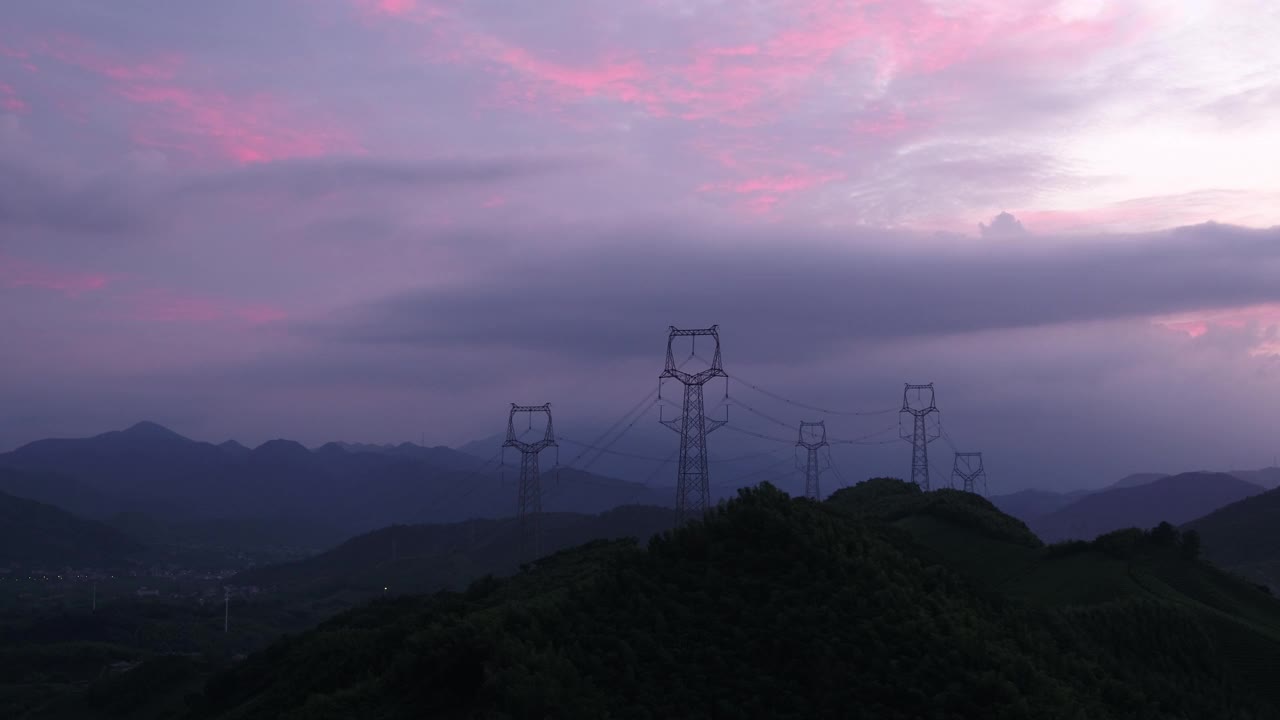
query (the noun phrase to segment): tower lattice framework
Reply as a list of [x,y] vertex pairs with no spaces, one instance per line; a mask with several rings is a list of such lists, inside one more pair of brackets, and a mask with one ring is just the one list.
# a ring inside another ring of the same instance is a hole
[[[930,491],[928,444],[940,436],[940,428],[936,424],[931,431],[927,421],[930,415],[939,412],[936,406],[933,383],[923,384],[915,384],[905,383],[903,403],[900,413],[900,436],[912,443],[911,481],[925,491]],[[902,425],[902,415],[910,415],[912,419],[912,432],[908,435]]]
[[[708,457],[707,452],[707,435],[725,424],[727,420],[707,419],[705,412],[703,386],[712,378],[728,376],[723,370],[718,325],[702,329],[681,329],[671,326],[669,332],[665,368],[658,381],[672,377],[683,384],[684,392],[681,418],[659,421],[680,434],[680,443],[676,506],[676,524],[681,526],[686,520],[703,517],[711,507]],[[713,356],[708,367],[696,373],[691,373],[680,370],[673,355],[673,343],[678,336],[696,338],[701,336],[711,337],[715,344]]]
[[976,493],[979,480],[983,487],[983,492],[985,496],[986,486],[986,475],[981,452],[955,452],[951,484],[954,489],[958,478],[961,482],[962,488],[965,492]]
[[[826,437],[825,421],[811,422],[801,421],[797,446],[806,448],[807,454],[805,496],[816,501],[821,501],[822,497],[819,483],[821,471],[819,461],[818,450],[823,447],[829,447]],[[806,437],[806,430],[810,431]]]
[[[520,451],[521,459],[517,509],[519,532],[519,553],[522,560],[537,558],[541,551],[541,537],[540,516],[542,511],[539,460],[539,452],[550,447],[558,447],[554,431],[550,404],[531,406],[512,403],[509,415],[507,437],[503,447],[513,447]],[[522,412],[530,414],[530,421],[533,413],[546,413],[546,425],[543,438],[532,443],[519,440],[515,427],[515,417]]]

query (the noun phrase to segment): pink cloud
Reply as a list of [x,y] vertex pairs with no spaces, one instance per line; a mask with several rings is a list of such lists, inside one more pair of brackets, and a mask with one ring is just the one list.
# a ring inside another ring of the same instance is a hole
[[285,319],[288,314],[274,306],[259,304],[247,304],[182,293],[164,289],[154,288],[131,293],[126,299],[132,319],[149,323],[204,324],[231,322],[251,325],[261,325]]
[[[335,151],[354,152],[357,146],[342,132],[315,127],[291,127],[286,119],[288,114],[277,99],[266,95],[234,98],[215,92],[200,92],[179,86],[165,84],[127,83],[115,89],[119,96],[135,104],[153,107],[156,111],[151,121],[135,128],[133,136],[138,145],[161,149],[177,149],[199,155],[202,146],[212,148],[215,154],[246,164],[289,158],[320,157]],[[200,142],[193,144],[189,141],[194,134]]]
[[313,116],[306,116],[292,109],[286,99],[266,93],[233,94],[205,87],[203,83],[184,80],[200,73],[181,55],[172,53],[133,58],[99,48],[76,36],[60,34],[33,41],[28,52],[48,57],[103,79],[110,93],[139,111],[129,131],[136,145],[174,152],[199,160],[229,159],[244,164],[290,158],[315,157],[335,152],[360,152],[360,145],[347,132]]
[[[694,185],[704,192],[720,191],[745,196],[754,212],[768,212],[785,199],[843,176],[841,144],[900,143],[946,121],[948,109],[990,89],[969,87],[984,73],[957,73],[944,93],[900,81],[942,73],[972,62],[1014,68],[1020,73],[1082,60],[1097,51],[1128,42],[1141,25],[1114,8],[1086,19],[1064,20],[1045,1],[1023,6],[981,2],[958,10],[922,0],[889,3],[836,0],[793,0],[777,5],[770,22],[744,23],[737,8],[699,12],[700,37],[727,38],[654,53],[624,42],[603,48],[590,60],[568,60],[526,42],[500,35],[456,13],[435,13],[438,22],[426,34],[415,32],[413,37],[431,61],[485,67],[495,75],[498,107],[550,115],[585,131],[606,127],[601,115],[585,112],[594,105],[614,104],[637,108],[652,120],[688,120],[703,133],[722,133],[725,126],[756,132],[804,115],[815,102],[830,106],[822,138],[808,157],[799,157],[782,134],[754,138],[756,161],[744,160],[721,148],[703,152],[736,178]],[[733,191],[733,187],[753,183],[778,183],[779,190]],[[689,20],[682,17],[672,29],[682,32]],[[781,168],[776,157],[795,158]]]
[[68,297],[77,298],[86,293],[102,290],[107,287],[112,277],[103,273],[62,270],[45,265],[0,254],[0,287],[9,288],[30,288],[60,292]]
[[1188,338],[1195,339],[1204,337],[1214,330],[1221,330],[1250,333],[1254,340],[1249,353],[1254,356],[1269,355],[1280,355],[1280,308],[1276,303],[1209,311],[1199,311],[1154,319],[1155,324],[1168,330],[1185,334]]
[[439,7],[421,0],[354,0],[354,7],[368,19],[392,18],[404,20],[413,20],[422,21],[442,16],[443,12]]
[[[786,4],[781,21],[796,20],[759,42],[704,46],[670,62],[647,62],[636,52],[617,47],[592,64],[574,66],[550,60],[530,50],[489,35],[458,30],[458,46],[446,53],[449,60],[489,62],[518,75],[526,90],[524,99],[566,102],[590,98],[605,98],[642,107],[653,116],[712,120],[735,125],[763,123],[788,110],[786,101],[818,79],[851,67],[870,66],[878,84],[888,83],[896,77],[937,73],[969,61],[1010,61],[1021,67],[1052,64],[1128,40],[1134,27],[1118,9],[1084,20],[1064,21],[1044,4],[1020,15],[1003,7],[974,7],[963,13],[947,13],[925,0],[904,0],[894,3],[851,3],[834,0],[806,0]],[[879,132],[903,128],[901,117],[866,121]]]
[[6,83],[0,82],[0,110],[17,113],[27,112],[28,108],[27,103],[19,96],[14,88]]
[[736,196],[742,206],[757,214],[766,214],[774,210],[782,201],[798,193],[822,186],[845,177],[840,173],[825,173],[808,170],[802,170],[797,172],[778,175],[759,176],[737,181],[704,184],[698,188],[699,192],[716,193],[728,193]]

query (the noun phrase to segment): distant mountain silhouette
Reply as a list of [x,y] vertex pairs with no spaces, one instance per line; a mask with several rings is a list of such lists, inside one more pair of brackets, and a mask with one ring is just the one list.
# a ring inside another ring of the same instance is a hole
[[1091,491],[1082,490],[1063,493],[1034,489],[1029,489],[1009,494],[993,496],[988,499],[1003,512],[1027,522],[1060,509],[1091,493]]
[[1170,475],[1163,473],[1133,473],[1121,479],[1110,485],[1107,489],[1112,489],[1132,487],[1136,487],[1149,484]]
[[1204,555],[1222,567],[1270,587],[1280,595],[1280,488],[1252,496],[1217,509],[1206,515],[1185,524],[1184,529],[1197,531],[1201,536]]
[[27,567],[50,566],[57,569],[64,566],[83,567],[122,566],[145,548],[137,541],[106,525],[79,517],[50,505],[0,492],[0,565],[16,564]]
[[1150,528],[1163,521],[1178,525],[1204,515],[1226,505],[1263,492],[1263,488],[1228,474],[1197,472],[1166,477],[1143,485],[1105,490],[1090,494],[1056,511],[1030,520],[1029,525],[1046,543],[1074,539],[1091,540],[1101,534],[1128,527]]
[[[1163,473],[1141,472],[1128,475],[1104,487],[1063,492],[1040,489],[1028,489],[1008,494],[991,496],[990,501],[1005,512],[1027,522],[1059,510],[1089,495],[1116,489],[1138,487],[1148,485],[1170,475]],[[1280,487],[1280,468],[1264,468],[1259,470],[1241,471],[1232,471],[1224,473],[1264,488]]]
[[1233,470],[1229,473],[1241,479],[1261,486],[1269,489],[1280,488],[1280,467],[1267,467],[1256,470]]
[[[0,467],[12,467],[24,477],[8,484],[0,475],[0,489],[37,491],[32,497],[68,508],[93,506],[94,517],[104,518],[121,512],[142,512],[169,526],[175,521],[196,521],[205,528],[213,521],[276,518],[304,526],[332,528],[346,536],[395,523],[453,522],[474,518],[510,516],[515,510],[518,466],[507,469],[505,484],[495,465],[445,447],[426,448],[408,443],[354,451],[333,442],[314,451],[287,439],[270,440],[249,451],[238,443],[217,445],[191,440],[151,422],[142,422],[126,430],[104,433],[90,438],[40,440],[0,456]],[[670,495],[640,485],[566,469],[555,474],[544,459],[542,481],[545,511],[598,512],[629,503],[666,505]],[[30,473],[57,475],[65,479],[43,486],[30,480]]]
[[227,452],[237,456],[242,456],[251,452],[250,448],[234,440],[228,440],[218,445],[219,448]]

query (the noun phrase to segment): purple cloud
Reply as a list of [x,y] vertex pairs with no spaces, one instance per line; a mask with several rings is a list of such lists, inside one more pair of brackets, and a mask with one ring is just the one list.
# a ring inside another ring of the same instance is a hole
[[[0,333],[4,333],[0,445],[166,417],[195,435],[384,441],[428,431],[452,442],[488,434],[494,406],[551,400],[586,424],[649,389],[666,326],[721,323],[730,365],[812,401],[877,404],[905,379],[945,382],[949,417],[962,417],[1027,485],[1081,477],[1045,474],[1035,458],[1069,457],[1057,437],[1098,451],[1090,472],[1110,472],[1171,457],[1157,439],[1122,448],[1125,422],[1155,422],[1188,447],[1198,431],[1214,453],[1260,453],[1269,441],[1249,432],[1222,439],[1214,423],[1229,416],[1269,422],[1276,338],[1277,167],[1255,160],[1274,154],[1280,71],[1267,44],[1280,19],[1245,1],[1173,8],[1151,0],[1123,3],[780,0],[737,5],[701,0],[628,3],[411,0],[144,2],[109,8],[91,0],[19,0],[0,29]],[[1147,396],[1174,382],[1192,388],[1178,398]]]

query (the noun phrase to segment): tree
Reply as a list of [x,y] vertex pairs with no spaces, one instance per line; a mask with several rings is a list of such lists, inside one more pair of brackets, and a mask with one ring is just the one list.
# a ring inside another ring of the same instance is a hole
[[1181,549],[1184,556],[1189,559],[1195,559],[1200,555],[1201,549],[1201,539],[1199,533],[1195,530],[1186,530],[1181,537]]
[[1166,521],[1163,521],[1151,531],[1151,539],[1156,545],[1168,547],[1176,546],[1178,544],[1179,534],[1175,527]]

